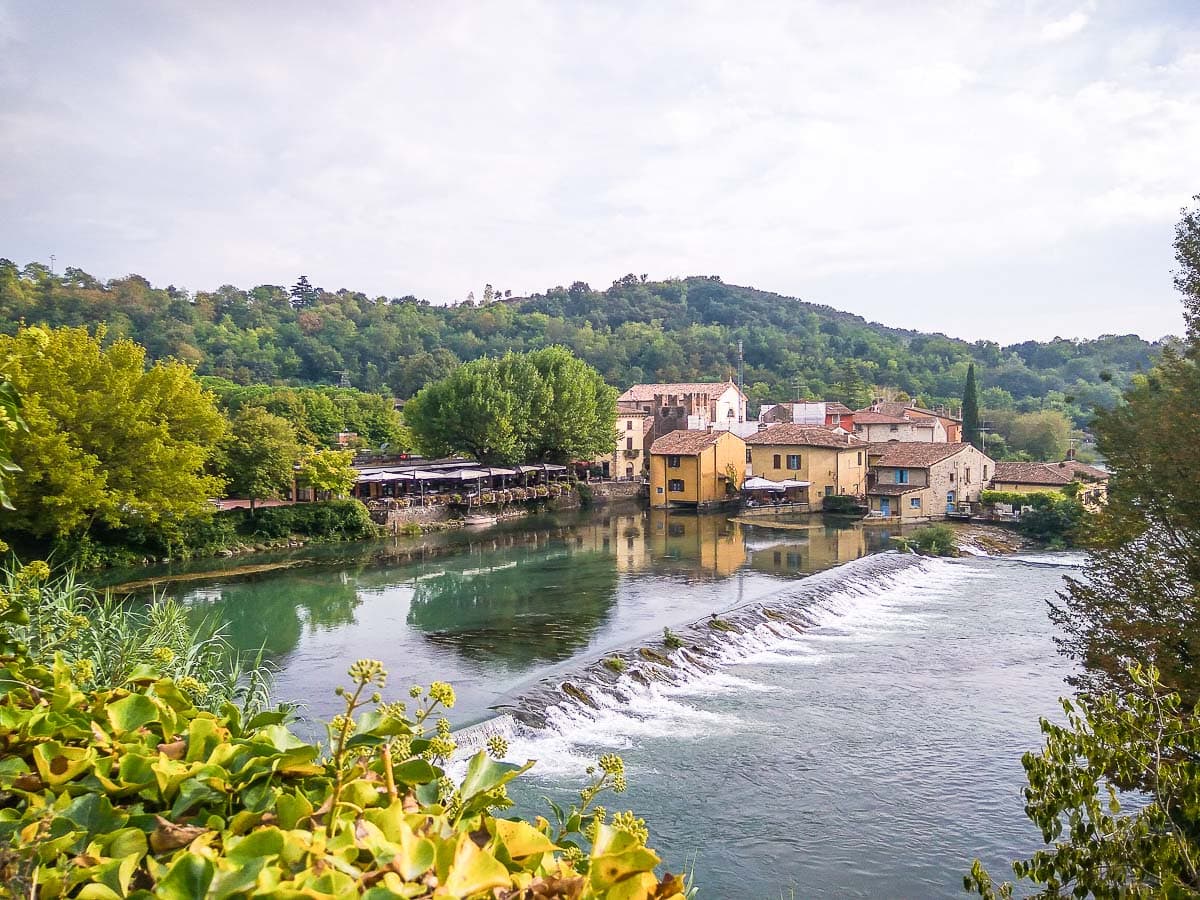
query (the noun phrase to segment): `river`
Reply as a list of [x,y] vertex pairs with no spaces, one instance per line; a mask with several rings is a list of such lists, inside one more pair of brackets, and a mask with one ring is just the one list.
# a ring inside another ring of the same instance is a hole
[[[598,710],[560,697],[543,728],[512,732],[510,758],[539,760],[515,793],[522,808],[537,809],[543,795],[570,800],[597,754],[616,749],[626,760],[631,789],[606,801],[609,809],[633,808],[649,822],[654,845],[674,869],[693,869],[703,897],[960,896],[962,872],[980,855],[996,875],[1007,875],[1007,861],[1037,847],[1037,836],[1022,815],[1020,754],[1040,745],[1038,716],[1055,716],[1069,665],[1055,653],[1045,603],[1079,559],[1055,554],[934,560],[871,555],[888,547],[885,529],[815,524],[799,532],[740,525],[722,516],[693,516],[634,510],[565,515],[381,546],[324,550],[301,566],[245,576],[212,575],[174,590],[200,613],[218,617],[244,649],[265,646],[278,668],[277,697],[301,703],[305,727],[337,710],[332,690],[359,656],[383,659],[397,696],[412,682],[451,681],[460,697],[452,718],[458,727],[490,718],[493,706],[537,702],[564,679],[590,689]],[[638,644],[660,645],[663,626],[689,633],[687,623],[762,608],[801,611],[803,629],[757,626],[740,634],[712,634],[705,667],[647,687],[626,675],[588,686],[598,660]]]

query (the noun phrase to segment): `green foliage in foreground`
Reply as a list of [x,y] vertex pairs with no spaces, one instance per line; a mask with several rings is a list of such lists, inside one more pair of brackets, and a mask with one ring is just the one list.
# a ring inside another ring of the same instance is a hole
[[211,623],[193,624],[185,606],[171,599],[156,598],[149,604],[129,602],[98,593],[70,575],[52,577],[46,563],[38,561],[23,566],[11,566],[0,572],[0,608],[17,608],[21,612],[5,620],[6,640],[21,647],[31,663],[49,668],[58,660],[67,666],[75,683],[83,690],[127,683],[149,673],[170,677],[198,708],[215,711],[233,702],[245,713],[257,713],[268,706],[272,677],[260,659],[245,659]]
[[[368,897],[523,898],[683,898],[681,878],[653,875],[660,858],[646,846],[646,825],[629,811],[611,817],[593,802],[606,790],[624,791],[625,776],[620,758],[605,756],[570,813],[554,807],[556,822],[507,820],[498,813],[510,805],[504,786],[532,765],[516,766],[476,753],[458,784],[449,780],[442,765],[454,748],[448,721],[433,714],[454,704],[453,690],[442,682],[409,690],[412,705],[382,702],[386,674],[378,662],[360,661],[351,667],[344,712],[330,723],[328,752],[293,735],[279,711],[245,716],[231,703],[214,712],[198,708],[182,681],[141,669],[118,685],[82,690],[64,658],[47,667],[34,661],[10,629],[28,617],[20,595],[5,594],[0,619],[0,754],[0,881],[13,896],[112,898]],[[503,756],[503,742],[493,739],[489,749]]]
[[[1155,668],[1134,668],[1128,671],[1136,690],[1128,694],[1083,695],[1074,701],[1062,700],[1066,725],[1041,720],[1047,743],[1040,753],[1026,753],[1022,761],[1027,775],[1026,812],[1050,847],[1012,865],[1015,875],[1040,887],[1039,897],[1088,896],[1105,897],[1200,897],[1200,710],[1184,710],[1176,693],[1165,693]],[[987,899],[1012,897],[1012,884],[996,885],[977,859],[963,886]]]
[[933,524],[918,529],[909,534],[902,537],[893,536],[891,540],[903,549],[915,549],[923,553],[939,556],[957,556],[958,552],[954,531],[950,526],[942,524]]

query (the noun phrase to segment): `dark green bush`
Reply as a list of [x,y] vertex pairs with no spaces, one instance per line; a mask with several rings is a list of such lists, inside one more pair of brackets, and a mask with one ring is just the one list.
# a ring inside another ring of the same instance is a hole
[[834,514],[862,514],[861,502],[858,498],[846,495],[831,495],[822,497],[822,512]]
[[920,528],[903,537],[891,537],[892,541],[905,549],[916,549],[924,553],[940,556],[953,556],[958,554],[954,530],[950,526],[942,524],[934,524]]
[[245,536],[278,539],[293,535],[326,540],[355,540],[376,536],[378,530],[365,506],[357,500],[332,500],[323,502],[259,508],[251,516],[248,510],[233,510],[218,516],[237,515],[237,532]]

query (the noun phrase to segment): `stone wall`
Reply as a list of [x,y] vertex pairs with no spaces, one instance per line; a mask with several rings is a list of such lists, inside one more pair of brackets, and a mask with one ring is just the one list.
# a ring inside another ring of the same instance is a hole
[[638,481],[625,481],[621,482],[609,482],[591,483],[594,497],[597,502],[613,501],[639,498],[644,490],[644,485]]

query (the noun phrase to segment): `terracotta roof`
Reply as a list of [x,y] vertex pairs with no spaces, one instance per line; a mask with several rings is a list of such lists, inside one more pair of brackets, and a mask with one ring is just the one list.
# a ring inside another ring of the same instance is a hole
[[871,445],[870,453],[872,466],[925,468],[959,453],[973,446],[966,443],[902,442],[875,443]]
[[1067,470],[1071,472],[1076,480],[1080,479],[1098,481],[1108,481],[1110,473],[1098,468],[1073,460],[1065,460],[1056,464],[1050,464],[1062,470]]
[[877,495],[886,495],[897,496],[905,494],[925,490],[924,486],[917,486],[909,484],[876,484],[868,489],[868,494]]
[[826,403],[826,414],[830,413],[848,415],[852,415],[853,411],[847,406],[839,402],[834,401]]
[[658,438],[651,446],[650,453],[655,454],[686,455],[694,455],[714,444],[723,436],[731,433],[723,430],[701,431],[677,430]]
[[855,425],[864,424],[911,424],[909,419],[868,410],[854,412],[854,421]]
[[618,402],[643,402],[652,400],[657,395],[666,395],[705,394],[714,398],[725,392],[728,388],[732,387],[736,390],[736,386],[732,381],[711,383],[672,383],[638,384],[632,386],[618,397]]
[[1091,480],[1106,480],[1108,475],[1101,470],[1073,461],[1064,461],[1060,463],[1026,462],[997,462],[995,468],[994,481],[1005,483],[1053,486],[1062,486],[1080,478]]
[[960,419],[943,412],[941,413],[917,406],[896,401],[885,401],[876,405],[874,410],[869,407],[859,411],[865,413],[875,411],[891,416],[912,418],[931,417],[944,419],[959,423]]
[[819,425],[781,424],[760,431],[746,438],[745,442],[749,445],[799,445],[837,448],[866,447],[864,443],[847,435],[834,433],[831,429]]

